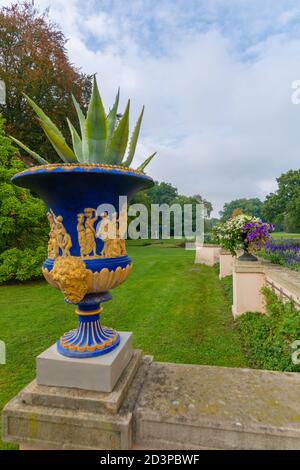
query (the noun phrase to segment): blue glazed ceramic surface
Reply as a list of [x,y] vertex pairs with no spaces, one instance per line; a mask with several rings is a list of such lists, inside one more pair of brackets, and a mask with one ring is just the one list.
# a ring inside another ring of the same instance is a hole
[[[125,168],[101,165],[65,165],[51,165],[34,167],[16,175],[11,179],[16,185],[30,189],[39,195],[43,200],[48,208],[57,216],[62,216],[64,225],[72,240],[72,246],[69,253],[73,256],[80,256],[77,228],[77,215],[84,212],[86,208],[92,208],[96,210],[101,204],[112,204],[118,213],[119,207],[119,196],[127,196],[128,200],[138,191],[153,186],[152,178],[134,170]],[[89,270],[99,271],[103,266],[113,270],[118,266],[124,267],[130,261],[128,256],[120,258],[94,259],[86,259],[85,262]],[[96,248],[97,254],[101,253],[103,246],[102,240],[96,236]],[[52,269],[54,260],[48,258],[44,265],[48,270]],[[99,212],[95,224],[96,231],[101,220]]]
[[[119,238],[117,242],[120,249],[117,256],[107,256],[101,236],[101,222],[105,216],[101,205],[112,205],[111,213],[120,216],[119,197],[126,196],[129,200],[138,191],[153,186],[153,179],[140,172],[127,168],[104,165],[58,165],[54,164],[30,168],[12,178],[14,184],[31,190],[39,195],[46,204],[51,228],[48,249],[48,258],[44,263],[43,272],[48,282],[64,292],[66,301],[78,304],[78,328],[62,335],[57,345],[59,352],[65,356],[82,358],[102,355],[117,347],[120,341],[119,333],[109,328],[102,327],[99,320],[102,309],[101,304],[111,298],[107,290],[117,286],[127,278],[131,268],[131,258],[127,255],[125,245]],[[70,285],[66,283],[66,289],[56,280],[56,261],[60,262],[61,278],[67,278],[67,282],[78,282],[72,288],[74,300],[66,294]],[[53,257],[51,249],[51,232],[56,232],[53,236],[55,249]],[[82,220],[81,228],[85,234],[80,238],[79,221],[80,216]],[[83,286],[83,294],[78,296],[77,291],[81,292]],[[79,279],[83,272],[84,280]],[[59,243],[60,235],[63,242]],[[79,278],[75,278],[78,271]]]

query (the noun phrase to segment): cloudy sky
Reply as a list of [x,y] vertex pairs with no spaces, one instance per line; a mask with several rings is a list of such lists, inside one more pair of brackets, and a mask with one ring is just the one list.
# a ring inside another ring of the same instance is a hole
[[[300,167],[300,105],[291,104],[292,82],[300,78],[300,2],[284,0],[96,0],[36,0],[36,5],[42,8],[50,6],[50,16],[61,28],[69,39],[68,50],[72,62],[88,73],[97,72],[103,100],[108,109],[120,84],[123,107],[128,97],[132,98],[132,126],[142,105],[146,106],[141,139],[137,150],[136,165],[156,149],[158,156],[148,168],[148,173],[156,179],[170,182],[178,187],[180,193],[190,195],[199,193],[213,202],[216,216],[225,201],[243,197],[263,197],[276,188],[275,178],[283,172]],[[0,0],[0,5],[12,3],[4,0]]]

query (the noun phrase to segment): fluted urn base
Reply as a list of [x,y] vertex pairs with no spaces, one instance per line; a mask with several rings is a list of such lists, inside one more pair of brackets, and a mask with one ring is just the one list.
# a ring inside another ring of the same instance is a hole
[[108,353],[117,347],[120,342],[120,336],[115,330],[105,327],[100,324],[100,316],[102,312],[101,304],[111,299],[111,294],[107,292],[102,294],[92,294],[86,295],[84,299],[79,303],[76,312],[78,315],[78,327],[64,334],[59,340],[57,344],[58,352],[64,356],[82,358],[94,357]]

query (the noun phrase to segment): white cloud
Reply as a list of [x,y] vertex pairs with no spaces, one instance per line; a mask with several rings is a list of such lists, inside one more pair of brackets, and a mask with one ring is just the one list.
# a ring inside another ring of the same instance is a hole
[[50,15],[61,27],[69,39],[68,46],[71,61],[88,73],[97,72],[106,107],[112,103],[117,89],[121,85],[122,107],[130,96],[132,100],[132,126],[142,105],[147,105],[136,163],[155,150],[160,153],[149,167],[149,173],[157,179],[173,182],[183,194],[200,193],[212,202],[219,211],[225,201],[242,197],[262,197],[275,188],[275,179],[281,172],[300,167],[299,135],[300,127],[300,106],[291,105],[291,82],[300,78],[300,43],[299,10],[289,1],[279,3],[274,0],[258,1],[215,0],[211,2],[183,0],[159,2],[159,8],[151,1],[108,1],[98,2],[88,1],[83,4],[74,0],[40,0],[35,3],[43,8],[50,4]]

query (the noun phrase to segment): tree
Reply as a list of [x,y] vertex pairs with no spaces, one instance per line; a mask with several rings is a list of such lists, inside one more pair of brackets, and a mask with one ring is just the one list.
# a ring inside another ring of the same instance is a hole
[[263,202],[258,198],[251,198],[249,199],[243,198],[237,199],[230,202],[224,204],[223,211],[220,211],[221,221],[224,222],[228,220],[232,215],[235,209],[240,209],[241,212],[247,215],[251,215],[255,217],[261,218],[262,214],[262,210]]
[[[147,218],[148,228],[148,234],[150,233],[151,213],[151,202],[146,190],[142,191],[139,191],[131,200],[129,204],[129,207],[135,204],[140,204],[146,207],[148,216]],[[128,227],[131,222],[131,221],[135,219],[135,216],[130,217],[129,215],[128,217],[128,221],[127,219]]]
[[291,170],[283,174],[275,180],[278,182],[278,190],[274,193],[270,193],[266,198],[263,205],[263,215],[269,221],[275,224],[280,225],[287,231],[300,231],[300,170]]
[[[187,204],[192,206],[192,229],[194,233],[197,227],[197,213],[196,206],[201,202],[202,204],[203,200],[199,201],[199,197],[191,196],[193,197],[182,195],[178,195],[178,196],[174,201],[174,203],[179,204],[182,208],[182,233],[184,236],[184,205],[188,205]],[[174,221],[175,220],[171,219],[171,232],[173,235],[174,229]]]
[[240,215],[243,215],[243,213],[242,209],[238,208],[235,208],[232,212],[231,216],[230,217],[231,219],[236,217]]
[[[207,210],[208,215],[210,215],[212,208],[212,204],[208,201],[199,195],[191,196],[179,195],[176,187],[169,183],[163,182],[155,182],[155,185],[151,188],[145,191],[140,192],[132,199],[131,204],[139,203],[145,205],[148,211],[148,222],[149,228],[151,221],[151,204],[166,204],[170,206],[174,204],[179,204],[182,208],[182,215],[184,215],[184,204],[190,204],[193,206],[192,211],[192,228],[195,232],[196,226],[196,216],[197,214],[195,206],[200,203],[203,203]],[[172,237],[174,234],[174,215],[171,211],[170,218],[170,233]],[[162,224],[162,216],[160,213],[160,234],[161,236]],[[184,219],[182,216],[182,233],[184,233]]]
[[0,192],[1,196],[0,203],[0,282],[16,279],[22,280],[41,275],[41,261],[46,258],[46,252],[47,234],[49,230],[46,215],[46,210],[44,204],[37,198],[31,195],[29,191],[18,187],[11,183],[11,177],[16,173],[25,169],[25,165],[18,157],[18,152],[13,146],[9,138],[4,135],[4,119],[0,114]]
[[29,95],[50,117],[62,130],[66,138],[69,134],[66,118],[67,115],[73,122],[77,122],[76,112],[72,104],[71,96],[72,92],[84,108],[91,88],[91,79],[84,75],[69,62],[66,51],[66,39],[63,34],[49,19],[47,10],[41,13],[35,7],[33,3],[25,1],[8,7],[3,7],[0,11],[0,79],[6,83],[6,105],[2,106],[0,110],[6,120],[6,131],[43,155],[47,160],[56,161],[57,155],[42,133],[33,111],[26,103],[23,93]]
[[151,202],[151,204],[166,204],[171,205],[177,197],[178,195],[178,190],[172,184],[163,182],[155,182],[155,186],[148,190],[147,193]]
[[211,232],[216,225],[221,221],[217,218],[211,217],[213,218],[205,219],[204,224],[205,229],[205,233],[210,232]]
[[206,210],[208,218],[209,218],[211,213],[213,210],[213,208],[212,203],[207,200],[200,195],[198,194],[193,196],[193,199],[197,200],[198,202],[203,204]]

